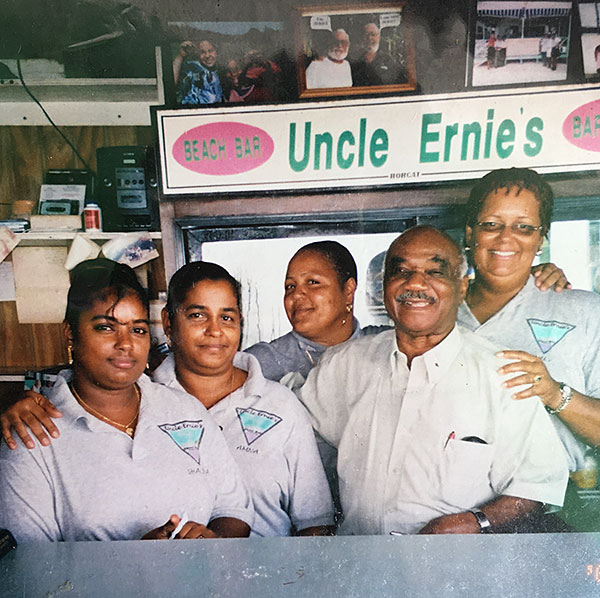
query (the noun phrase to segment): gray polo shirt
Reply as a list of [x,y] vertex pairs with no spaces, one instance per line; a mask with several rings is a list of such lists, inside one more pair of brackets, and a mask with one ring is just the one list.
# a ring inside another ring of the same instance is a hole
[[[319,361],[322,355],[329,347],[310,340],[292,330],[288,333],[270,342],[259,342],[244,350],[257,358],[261,366],[263,374],[267,379],[279,381],[287,374],[297,372],[305,379],[310,371]],[[361,328],[358,320],[354,317],[354,331],[349,340],[365,335],[375,334],[390,328],[387,326],[369,326]]]
[[219,428],[202,405],[187,394],[152,383],[145,375],[138,381],[142,394],[139,420],[134,439],[89,414],[75,400],[67,384],[70,372],[61,372],[50,397],[64,416],[57,422],[62,435],[48,447],[11,451],[3,443],[0,449],[0,527],[11,529],[18,542],[45,540],[60,541],[138,539],[147,532],[165,523],[173,513],[181,515],[186,511],[190,520],[205,524],[218,517],[232,517],[253,524],[253,510],[251,500],[238,468],[231,456]]
[[[600,296],[594,293],[578,290],[565,290],[560,293],[542,292],[535,286],[534,280],[531,276],[523,289],[498,312],[483,324],[479,324],[465,303],[460,306],[457,321],[480,336],[490,340],[503,349],[522,350],[541,358],[553,379],[567,384],[581,393],[596,398],[600,398]],[[552,420],[568,454],[570,472],[582,468],[586,445],[575,437],[558,416],[553,415]]]
[[[290,390],[278,383],[265,379],[256,358],[249,354],[238,352],[234,358],[234,365],[249,373],[245,384],[210,408],[210,414],[221,427],[234,458],[239,465],[253,498],[256,514],[252,532],[252,536],[288,536],[294,529],[299,530],[315,526],[333,525],[333,507],[329,488],[318,453],[312,427],[305,409]],[[174,360],[171,354],[154,373],[155,381],[183,390],[175,375]]]

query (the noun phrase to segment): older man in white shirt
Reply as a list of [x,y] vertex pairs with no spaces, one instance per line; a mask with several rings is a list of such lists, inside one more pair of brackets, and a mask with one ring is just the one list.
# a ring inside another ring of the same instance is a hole
[[540,511],[543,503],[562,505],[568,474],[564,452],[546,413],[538,399],[515,401],[503,387],[496,371],[502,362],[495,357],[496,346],[455,325],[458,306],[462,302],[468,284],[460,248],[444,233],[430,227],[415,227],[396,239],[387,252],[384,281],[385,305],[396,329],[340,345],[327,351],[299,394],[310,413],[313,425],[324,440],[339,450],[337,466],[344,519],[339,532],[349,534],[428,533],[479,533],[508,527]]

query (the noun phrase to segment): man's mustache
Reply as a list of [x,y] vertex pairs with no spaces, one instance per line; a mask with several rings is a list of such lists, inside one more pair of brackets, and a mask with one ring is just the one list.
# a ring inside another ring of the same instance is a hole
[[418,292],[408,291],[403,293],[395,298],[396,302],[401,303],[406,301],[415,300],[426,301],[431,304],[435,303],[435,299],[423,292],[417,291]]

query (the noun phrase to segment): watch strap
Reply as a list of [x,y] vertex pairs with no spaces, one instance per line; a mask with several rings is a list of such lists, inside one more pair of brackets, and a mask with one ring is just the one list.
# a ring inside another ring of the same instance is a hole
[[561,381],[559,388],[560,388],[561,400],[556,408],[552,408],[545,404],[546,411],[552,415],[557,414],[564,410],[572,399],[573,391],[571,387],[562,382]]
[[471,509],[470,511],[475,517],[480,527],[480,533],[491,533],[491,524],[485,513],[478,509]]

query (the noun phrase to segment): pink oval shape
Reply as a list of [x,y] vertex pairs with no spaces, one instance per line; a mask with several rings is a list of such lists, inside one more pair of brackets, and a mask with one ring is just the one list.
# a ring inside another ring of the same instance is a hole
[[249,171],[265,163],[272,156],[274,149],[274,143],[270,135],[260,128],[242,123],[232,122],[215,122],[196,127],[185,132],[175,141],[172,151],[173,156],[178,163],[188,169],[202,174],[217,175],[231,175]]
[[577,108],[570,113],[565,120],[562,128],[564,137],[572,144],[582,149],[596,152],[600,151],[600,99],[585,104]]

